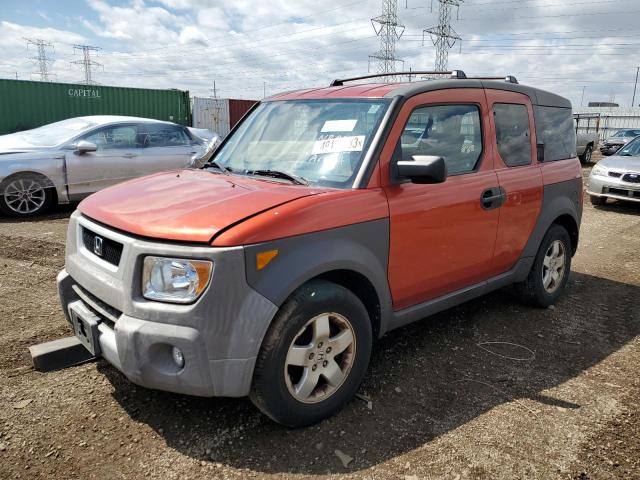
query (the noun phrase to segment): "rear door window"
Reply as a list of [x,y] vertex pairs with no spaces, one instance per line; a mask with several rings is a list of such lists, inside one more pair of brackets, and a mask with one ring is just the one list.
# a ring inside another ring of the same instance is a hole
[[525,105],[515,104],[496,103],[493,107],[495,122],[497,144],[500,156],[506,165],[510,167],[526,165],[531,164],[531,143],[528,112]]
[[141,145],[146,148],[159,147],[186,146],[191,144],[191,139],[181,126],[171,125],[159,123],[140,124],[139,132]]
[[475,105],[435,105],[420,107],[413,111],[402,133],[400,140],[401,160],[411,160],[413,155],[427,155],[444,157],[449,175],[464,174],[475,170],[483,148],[480,121],[479,108]]
[[535,106],[536,128],[538,142],[544,143],[544,161],[553,161],[567,159],[576,157],[576,134],[571,109],[569,108],[541,106]]

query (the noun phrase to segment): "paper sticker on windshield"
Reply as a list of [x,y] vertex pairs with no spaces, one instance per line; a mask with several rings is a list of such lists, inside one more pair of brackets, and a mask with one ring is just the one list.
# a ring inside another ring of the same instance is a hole
[[357,122],[357,119],[350,119],[346,120],[329,120],[325,122],[322,128],[321,132],[352,132]]
[[362,151],[364,146],[365,138],[364,134],[358,136],[352,136],[338,137],[315,141],[312,154],[316,155],[323,154],[357,151]]
[[377,112],[379,110],[380,106],[379,104],[374,104],[372,105],[371,105],[368,111],[369,114],[373,114]]

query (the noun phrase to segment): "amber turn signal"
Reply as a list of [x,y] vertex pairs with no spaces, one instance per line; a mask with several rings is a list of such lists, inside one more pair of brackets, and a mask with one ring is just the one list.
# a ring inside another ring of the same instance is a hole
[[256,266],[257,270],[260,270],[267,266],[278,254],[280,252],[276,249],[267,251],[261,252],[256,255]]

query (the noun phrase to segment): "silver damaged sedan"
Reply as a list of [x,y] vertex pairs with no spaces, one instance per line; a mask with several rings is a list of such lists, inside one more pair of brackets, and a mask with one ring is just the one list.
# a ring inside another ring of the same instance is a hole
[[43,212],[56,203],[66,203],[79,200],[101,189],[119,182],[164,170],[201,165],[212,153],[218,142],[217,137],[202,138],[199,132],[174,123],[135,117],[113,116],[87,116],[68,119],[31,130],[0,136],[0,213],[16,217],[32,216]]
[[592,204],[597,205],[604,205],[608,198],[630,201],[640,202],[640,136],[628,143],[614,155],[600,160],[593,168],[590,174],[587,190]]

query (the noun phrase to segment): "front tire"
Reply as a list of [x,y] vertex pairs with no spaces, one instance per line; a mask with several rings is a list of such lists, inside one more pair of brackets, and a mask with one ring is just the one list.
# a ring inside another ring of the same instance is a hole
[[368,366],[372,343],[372,332],[370,320],[366,309],[360,300],[349,290],[339,285],[326,281],[314,280],[297,290],[282,306],[266,335],[256,362],[250,398],[261,411],[275,421],[289,427],[302,427],[316,423],[336,413],[353,397],[362,381]]
[[41,175],[33,174],[18,174],[5,179],[0,186],[0,212],[8,216],[18,218],[23,218],[32,217],[44,213],[51,208],[54,202],[55,196],[54,188],[50,181]]
[[515,285],[516,290],[524,302],[533,306],[544,308],[554,304],[564,291],[569,275],[571,264],[572,245],[570,237],[566,229],[559,225],[553,224],[545,235],[528,276],[526,280]]

